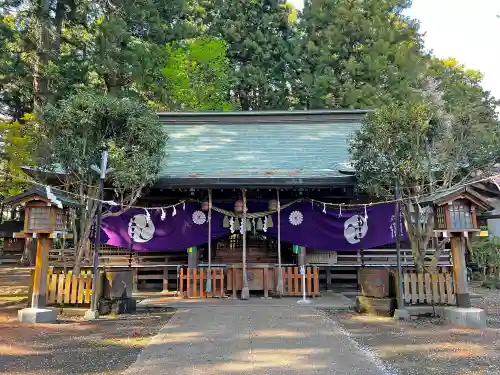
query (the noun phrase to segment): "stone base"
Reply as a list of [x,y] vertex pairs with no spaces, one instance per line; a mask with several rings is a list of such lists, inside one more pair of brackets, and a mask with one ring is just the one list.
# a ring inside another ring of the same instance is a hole
[[111,299],[102,298],[98,303],[98,311],[99,315],[120,314],[131,313],[135,313],[137,304],[135,298],[119,298],[111,300]]
[[393,298],[379,298],[363,296],[358,296],[356,299],[356,310],[361,313],[367,313],[371,315],[384,316],[392,316],[392,312],[394,311],[396,304],[396,300]]
[[301,299],[297,301],[297,304],[310,304],[311,302],[310,300],[306,299]]
[[95,320],[99,318],[99,311],[97,310],[92,310],[90,309],[85,312],[84,319],[89,320]]
[[475,308],[446,307],[444,310],[444,316],[448,324],[455,326],[467,327],[472,328],[486,328],[486,314],[483,309]]
[[408,311],[404,309],[395,309],[393,317],[396,320],[408,320],[410,317],[410,315]]
[[206,283],[205,290],[207,293],[211,293],[212,291],[212,280],[211,278],[207,278]]
[[243,287],[241,293],[241,297],[239,297],[243,300],[248,300],[250,296],[249,289],[248,287]]
[[57,320],[57,310],[48,308],[26,308],[18,311],[18,321],[25,323],[55,323]]
[[420,306],[405,306],[405,308],[408,312],[411,317],[414,316],[434,316],[443,317],[444,315],[444,308],[447,306],[435,306],[424,305]]

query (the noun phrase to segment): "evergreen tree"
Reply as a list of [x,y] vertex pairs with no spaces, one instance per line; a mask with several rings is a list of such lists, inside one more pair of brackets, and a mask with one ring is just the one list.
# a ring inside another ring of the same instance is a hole
[[253,0],[241,1],[215,0],[207,4],[207,15],[206,22],[209,33],[227,42],[227,55],[230,61],[232,73],[230,87],[230,93],[235,98],[242,110],[289,109],[290,105],[290,70],[293,60],[294,10],[282,0]]
[[298,98],[300,108],[375,108],[396,98],[400,99],[412,95],[412,89],[417,87],[425,57],[422,51],[422,44],[416,22],[401,14],[411,3],[406,0],[306,0],[302,17],[300,21],[300,45],[297,60],[297,78],[294,82],[294,93]]

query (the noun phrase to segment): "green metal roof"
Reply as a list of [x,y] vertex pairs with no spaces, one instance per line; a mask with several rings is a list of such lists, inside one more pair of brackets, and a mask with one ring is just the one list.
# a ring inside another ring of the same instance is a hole
[[360,127],[361,120],[366,111],[308,111],[272,112],[184,113],[159,113],[169,139],[167,146],[167,155],[160,176],[160,183],[166,186],[188,184],[222,185],[248,184],[259,185],[324,185],[352,183],[354,178],[340,171],[350,171],[347,141],[350,135]]
[[452,188],[436,192],[426,197],[419,202],[422,204],[441,204],[445,203],[454,199],[458,196],[462,194],[467,195],[473,199],[478,203],[485,209],[491,210],[493,207],[486,197],[474,190],[473,186],[462,186],[458,187]]
[[[38,195],[46,199],[49,199],[47,195],[46,189],[39,187],[34,187],[24,191],[24,192],[15,196],[10,197],[3,201],[2,204],[9,205],[15,204],[25,198],[29,197],[33,195]],[[57,190],[52,190],[52,194],[65,206],[69,206],[76,207],[81,206],[81,203],[61,191]]]

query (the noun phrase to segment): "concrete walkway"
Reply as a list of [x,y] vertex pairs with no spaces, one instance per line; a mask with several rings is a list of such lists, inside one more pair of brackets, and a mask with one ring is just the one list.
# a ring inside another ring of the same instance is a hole
[[238,301],[238,305],[226,306],[206,306],[202,308],[182,308],[152,340],[125,374],[158,375],[209,375],[264,374],[268,375],[289,374],[300,375],[317,374],[382,375],[386,374],[376,362],[350,339],[330,320],[313,306],[286,306],[259,304],[244,304],[252,301]]
[[[155,295],[142,298],[138,295],[133,296],[140,301],[137,307],[146,309],[149,307],[155,308],[159,307],[184,308],[202,308],[213,307],[230,308],[244,305],[247,307],[263,306],[272,307],[297,307],[297,301],[301,297],[271,298],[267,299],[255,297],[247,301],[242,301],[238,299],[226,298],[217,299],[213,298],[186,299],[179,297],[165,296],[160,293]],[[309,299],[311,307],[338,310],[352,309],[355,305],[354,300],[335,292],[323,292],[320,298]]]

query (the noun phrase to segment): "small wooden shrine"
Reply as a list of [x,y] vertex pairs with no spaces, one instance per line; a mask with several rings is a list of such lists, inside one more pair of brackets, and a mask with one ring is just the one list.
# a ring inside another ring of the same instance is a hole
[[29,322],[49,322],[55,320],[54,312],[45,309],[47,294],[47,279],[49,250],[53,247],[54,239],[59,236],[72,237],[68,232],[69,215],[70,203],[73,207],[77,203],[57,194],[54,194],[49,187],[45,189],[30,189],[19,195],[10,198],[3,202],[4,206],[9,206],[13,208],[20,208],[23,212],[24,221],[23,230],[14,234],[15,238],[31,238],[36,239],[37,247],[32,292],[31,309],[19,310],[19,320]]
[[449,238],[452,256],[457,307],[471,307],[468,287],[466,257],[467,249],[466,242],[470,236],[479,235],[482,231],[477,218],[479,214],[493,209],[493,207],[486,198],[470,187],[463,187],[434,194],[421,203],[424,207],[429,207],[434,213],[434,233],[436,238]]
[[9,198],[3,202],[4,206],[19,210],[23,222],[21,231],[12,233],[14,238],[25,238],[29,237],[36,238],[40,235],[46,235],[52,239],[64,236],[67,238],[72,238],[69,227],[69,217],[71,208],[80,205],[75,201],[58,193],[52,192],[50,188],[34,188],[25,191],[21,194]]

